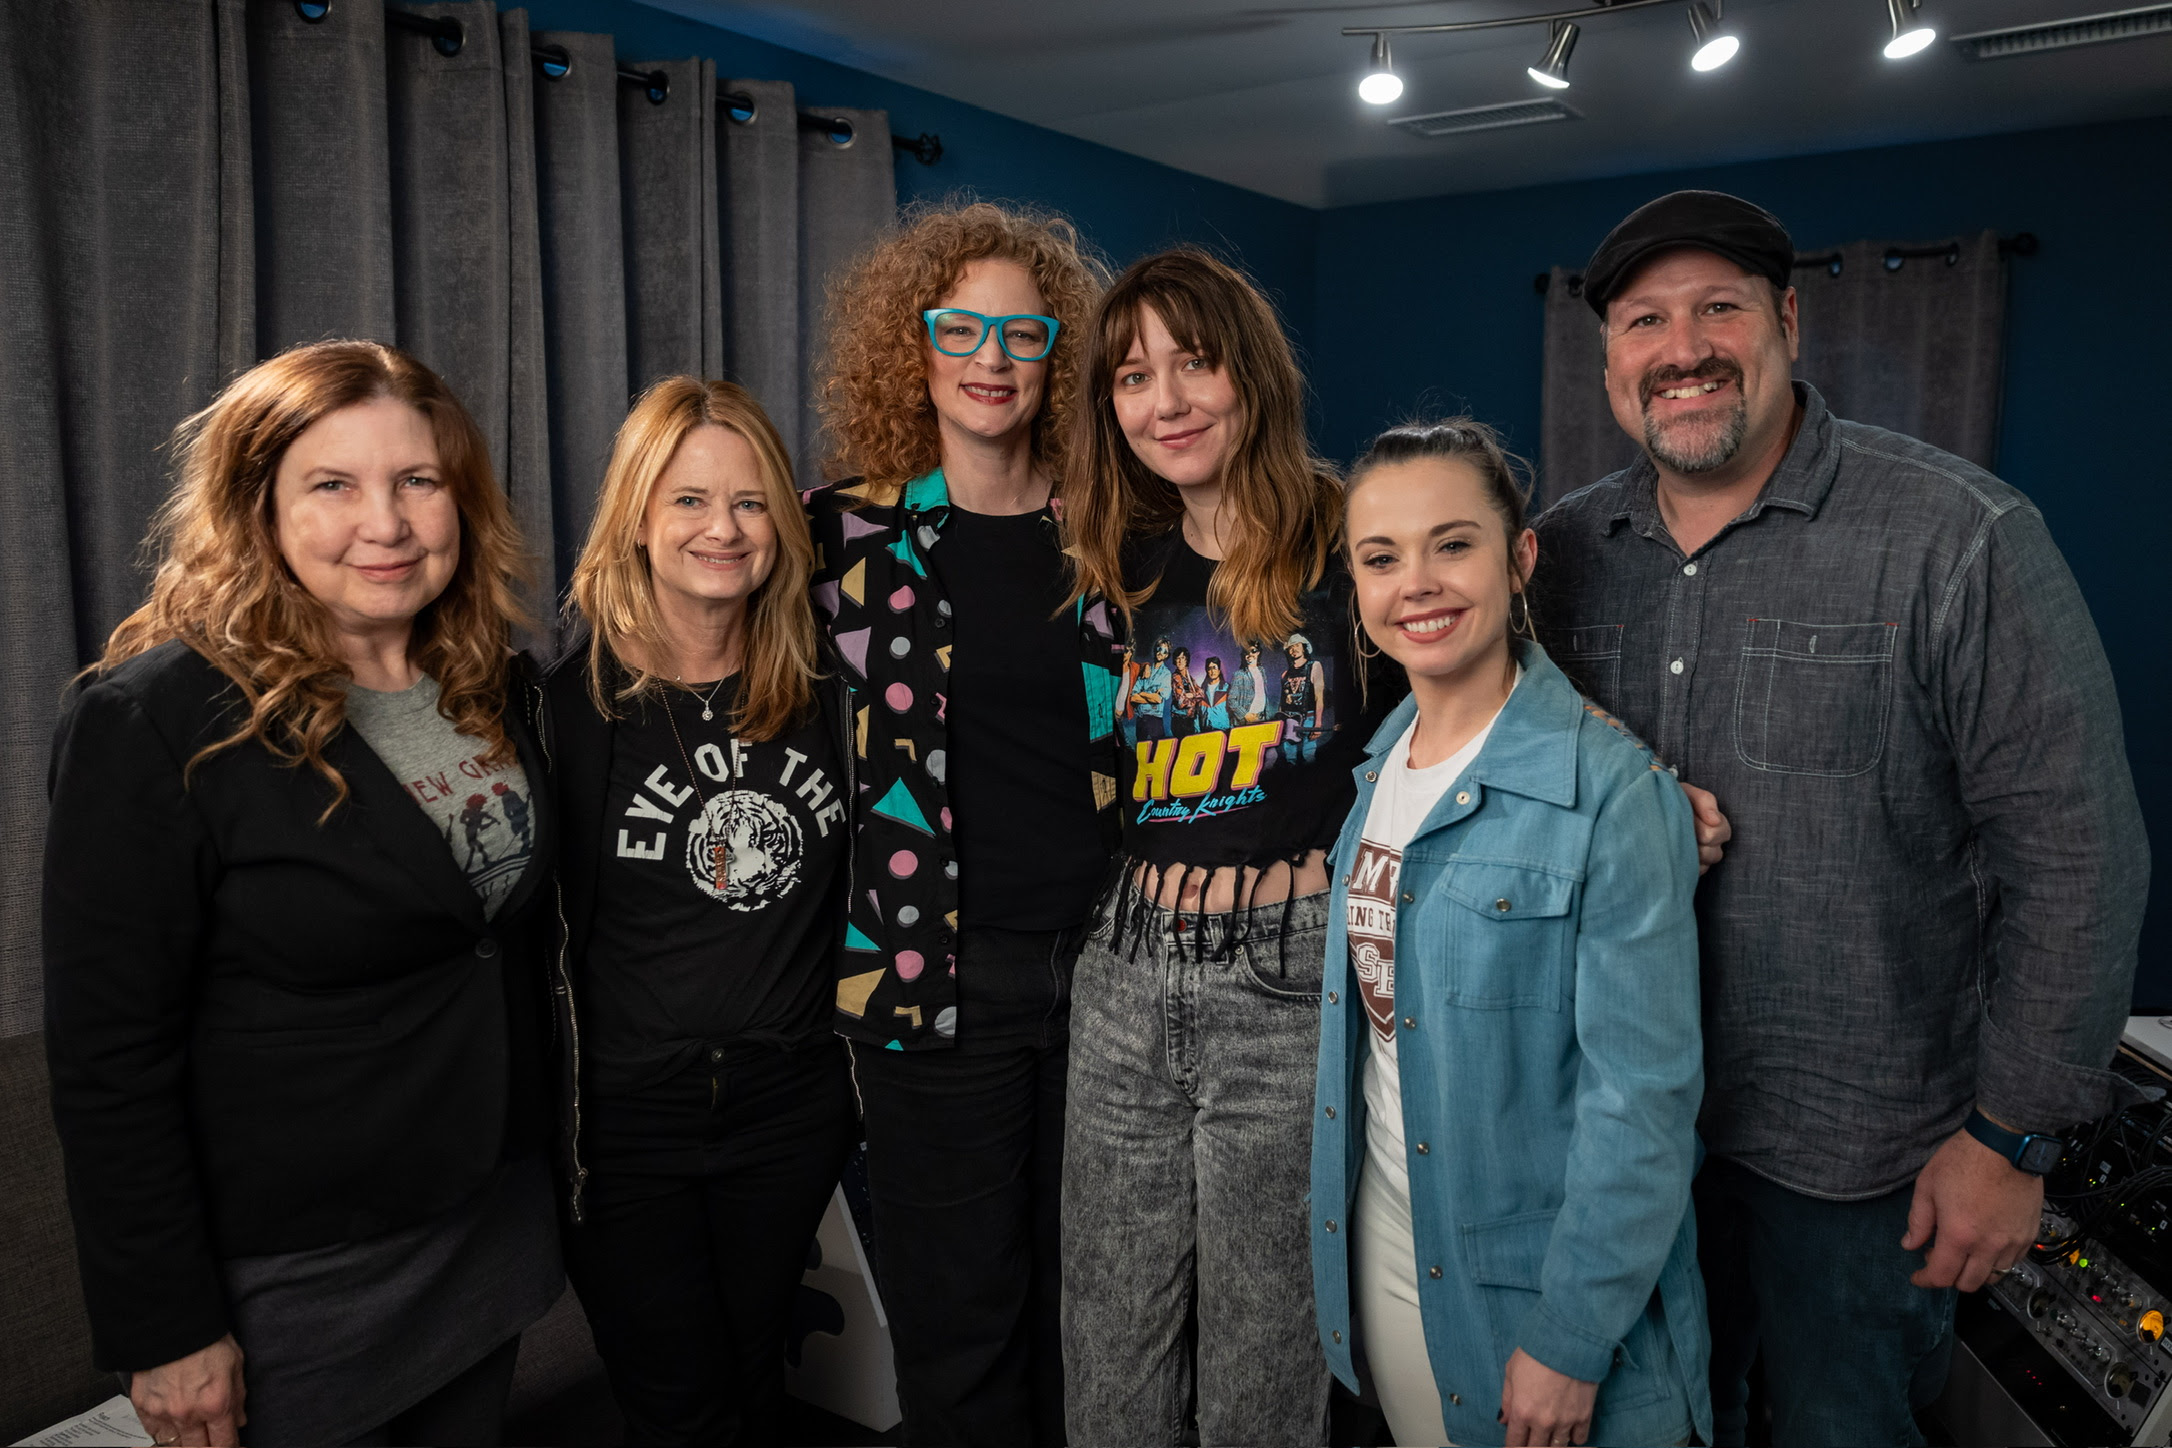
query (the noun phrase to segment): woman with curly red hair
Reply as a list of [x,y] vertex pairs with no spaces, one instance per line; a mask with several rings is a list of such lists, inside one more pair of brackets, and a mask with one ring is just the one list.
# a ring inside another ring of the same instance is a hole
[[496,1443],[520,1335],[563,1291],[549,1169],[543,966],[552,827],[534,739],[509,699],[523,550],[479,431],[442,381],[410,356],[371,341],[300,346],[248,370],[180,430],[181,482],[152,530],[161,558],[147,601],[117,628],[54,738],[43,919],[49,1062],[94,1350],[100,1365],[127,1373],[137,1415],[157,1443]]
[[865,1118],[877,1266],[891,1325],[906,1443],[1063,1443],[1057,1246],[1071,967],[1115,841],[1113,751],[1116,650],[1105,608],[1070,597],[1052,490],[1077,378],[1079,337],[1098,297],[1101,275],[1063,219],[980,204],[923,213],[866,257],[833,294],[830,371],[823,399],[839,482],[809,498],[824,563],[815,590],[851,687],[860,778],[848,923],[837,988],[837,1029],[849,1039]]

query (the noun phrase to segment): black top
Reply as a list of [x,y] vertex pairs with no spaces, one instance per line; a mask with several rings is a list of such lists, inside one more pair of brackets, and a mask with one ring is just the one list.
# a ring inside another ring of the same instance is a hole
[[[96,1361],[109,1368],[143,1370],[201,1349],[230,1330],[217,1259],[296,1251],[369,1238],[426,1220],[472,1197],[514,1147],[547,1139],[542,959],[552,819],[540,811],[531,864],[492,920],[441,834],[354,730],[341,730],[325,748],[353,794],[322,822],[332,787],[312,769],[291,767],[254,742],[224,749],[184,769],[202,745],[230,734],[244,712],[229,681],[189,648],[169,642],[111,671],[72,699],[53,740],[43,913],[48,1058]],[[516,709],[507,720],[531,779],[542,765]]]
[[975,514],[953,506],[930,557],[952,609],[956,642],[950,664],[947,715],[950,737],[947,771],[960,873],[960,916],[964,925],[1031,931],[1059,931],[1084,922],[1107,864],[1107,850],[1095,808],[1089,743],[1078,726],[1086,698],[1063,556],[1038,512],[1009,516]]
[[1118,713],[1124,742],[1120,788],[1126,856],[1155,865],[1242,866],[1294,860],[1333,843],[1355,796],[1352,774],[1374,729],[1403,692],[1400,681],[1380,670],[1361,696],[1353,658],[1349,575],[1338,559],[1318,586],[1302,595],[1299,629],[1276,638],[1239,642],[1205,603],[1216,563],[1196,553],[1175,530],[1138,548],[1127,564],[1127,586],[1160,580],[1151,598],[1135,612]]
[[829,729],[812,711],[798,727],[770,742],[733,740],[726,725],[739,683],[736,677],[723,683],[702,719],[709,686],[631,702],[611,733],[609,772],[600,827],[598,892],[590,937],[575,965],[590,1083],[602,1093],[634,1091],[663,1081],[708,1049],[741,1041],[791,1046],[829,1034],[841,872],[849,837],[847,788]]

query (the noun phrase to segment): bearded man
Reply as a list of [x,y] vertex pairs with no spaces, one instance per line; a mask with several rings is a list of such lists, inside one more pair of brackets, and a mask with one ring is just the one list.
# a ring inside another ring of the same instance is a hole
[[2135,1099],[2108,1069],[2128,1008],[2149,865],[2111,674],[2085,603],[2037,508],[1985,470],[1910,437],[1835,418],[1814,388],[1791,377],[1799,340],[1791,238],[1774,216],[1740,198],[1694,190],[1662,197],[1624,219],[1590,259],[1584,293],[1603,321],[1607,397],[1644,460],[1564,499],[1541,518],[1534,616],[1551,656],[1682,775],[1713,791],[1734,829],[1728,856],[1699,890],[1708,1086],[1699,1129],[1710,1153],[1695,1188],[1709,1301],[1717,1443],[1744,1442],[1749,1367],[1761,1350],[1777,1445],[1923,1442],[1912,1415],[1940,1390],[1950,1354],[1954,1296],[2012,1267],[2034,1239],[2057,1130]]

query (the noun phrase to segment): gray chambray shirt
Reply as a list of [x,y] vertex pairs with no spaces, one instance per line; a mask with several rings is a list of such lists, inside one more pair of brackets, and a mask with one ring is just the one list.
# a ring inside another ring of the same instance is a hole
[[1813,388],[1795,383],[1805,420],[1785,459],[1754,504],[1693,556],[1684,557],[1659,514],[1649,459],[1565,498],[1540,518],[1534,615],[1547,651],[1585,692],[1643,736],[1682,778],[1715,792],[1734,838],[1699,888],[1707,1093],[1699,1125],[1708,1147],[1798,1192],[1830,1199],[1863,1199],[1906,1184],[1975,1104],[2020,1131],[2052,1131],[2136,1098],[2106,1069],[2128,1012],[2149,860],[2109,667],[2084,601],[2040,514],[2021,493],[1975,466],[1906,436],[1833,418]]

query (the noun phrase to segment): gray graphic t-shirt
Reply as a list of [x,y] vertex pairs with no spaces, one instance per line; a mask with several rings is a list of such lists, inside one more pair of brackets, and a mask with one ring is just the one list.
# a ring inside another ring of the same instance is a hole
[[346,718],[442,833],[453,856],[484,903],[485,918],[493,917],[514,889],[532,853],[534,825],[529,784],[517,759],[495,764],[484,759],[483,742],[460,733],[437,711],[438,684],[426,675],[404,692],[383,692],[348,686]]

